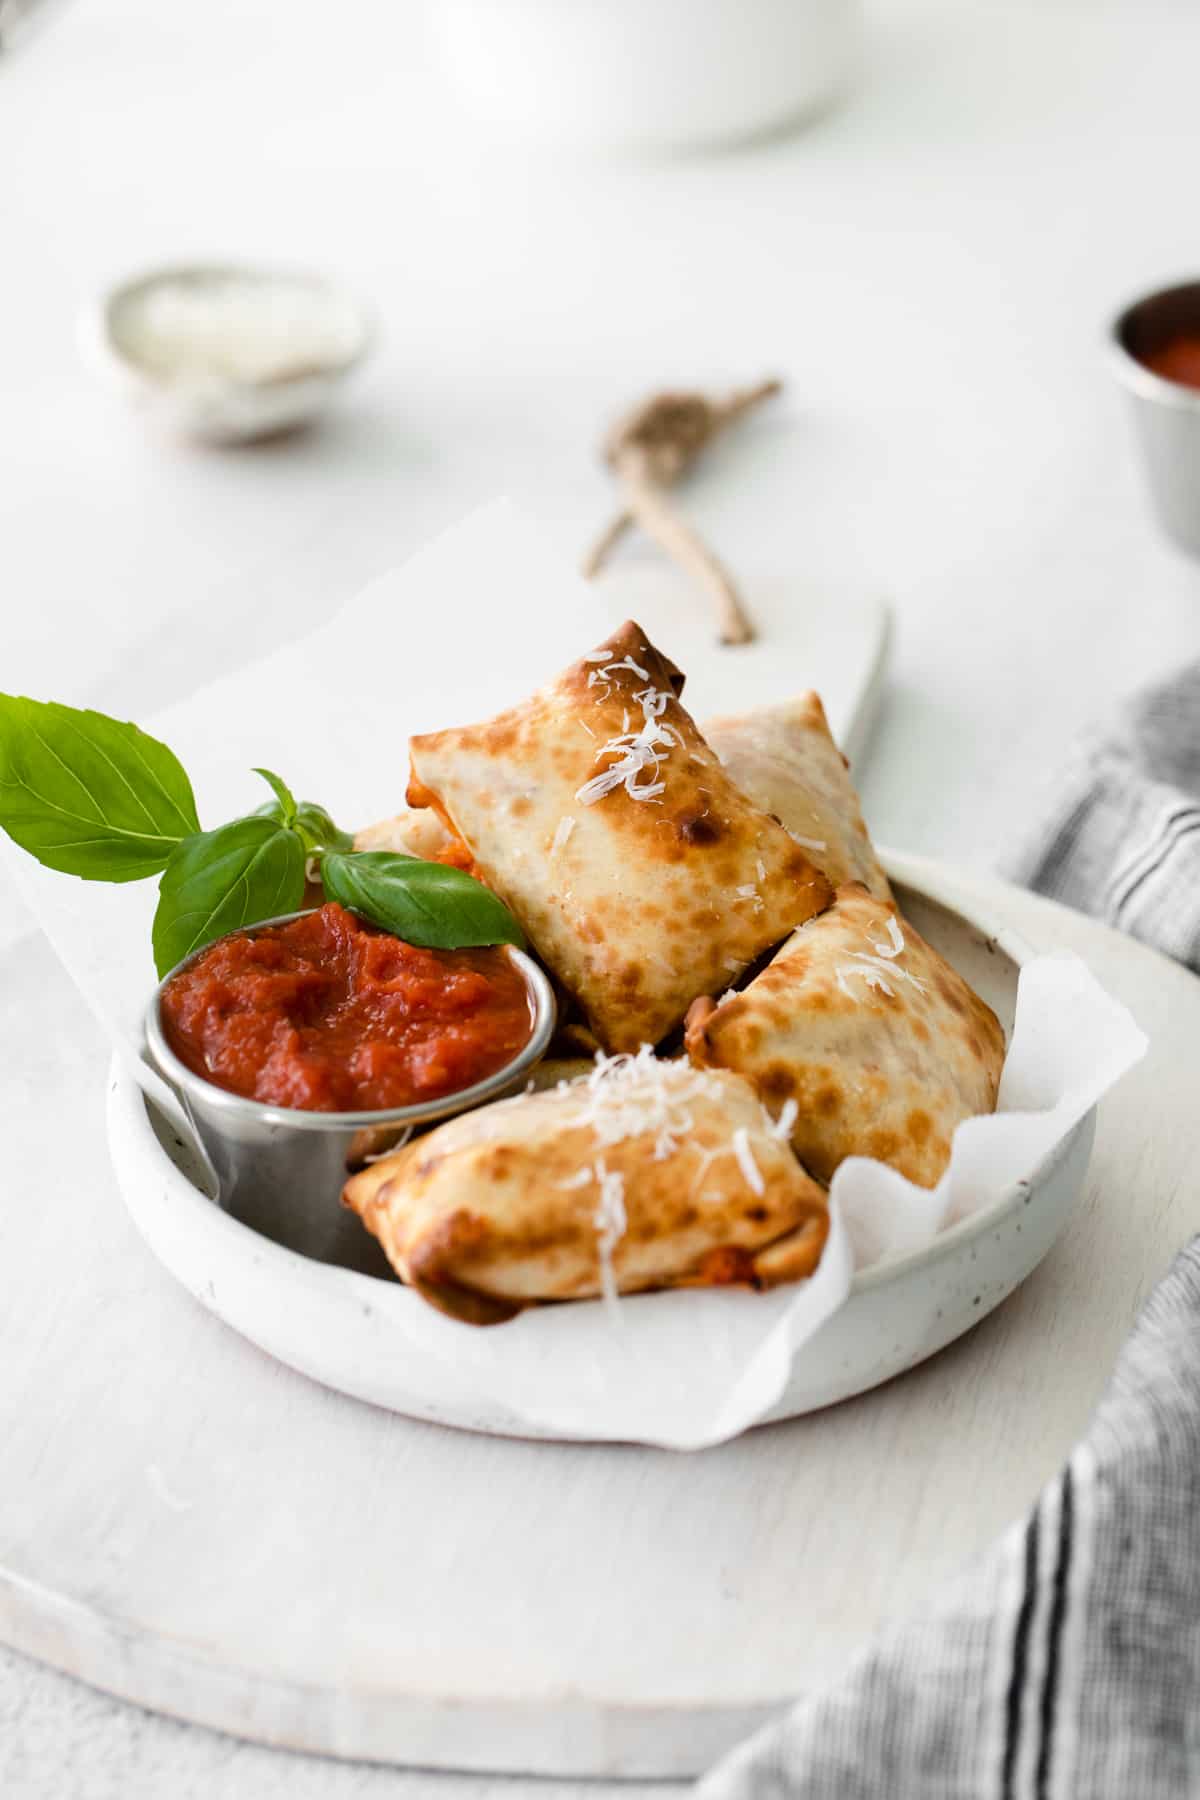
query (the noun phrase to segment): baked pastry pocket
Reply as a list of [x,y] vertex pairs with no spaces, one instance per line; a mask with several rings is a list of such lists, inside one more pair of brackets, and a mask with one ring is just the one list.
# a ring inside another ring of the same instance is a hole
[[397,1274],[436,1307],[469,1323],[498,1323],[530,1303],[673,1287],[741,1283],[762,1287],[808,1275],[818,1262],[829,1229],[825,1191],[805,1172],[744,1079],[724,1071],[708,1071],[643,1055],[600,1064],[588,1078],[460,1115],[349,1180],[343,1198],[377,1237]]
[[704,725],[705,736],[732,778],[755,803],[777,818],[836,887],[857,880],[882,899],[891,899],[891,889],[870,838],[846,759],[833,740],[821,699],[811,690],[783,703],[711,720]]
[[678,699],[683,677],[631,621],[524,703],[479,725],[418,736],[412,740],[409,804],[434,807],[470,850],[476,872],[509,904],[539,956],[581,1008],[599,1043],[612,1052],[657,1043],[680,1022],[695,995],[726,988],[756,959],[832,899],[832,887],[786,830],[733,782]]
[[994,1111],[1005,1050],[1003,1031],[993,1011],[899,913],[894,905],[853,884],[839,889],[833,906],[796,932],[748,987],[718,1002],[699,1001],[690,1012],[686,1037],[689,1055],[702,1066],[735,1070],[745,1076],[787,1133],[799,1158],[816,1178],[827,1184],[843,1159],[856,1154],[884,1161],[921,1186],[935,1186],[949,1161],[954,1130],[964,1118]]

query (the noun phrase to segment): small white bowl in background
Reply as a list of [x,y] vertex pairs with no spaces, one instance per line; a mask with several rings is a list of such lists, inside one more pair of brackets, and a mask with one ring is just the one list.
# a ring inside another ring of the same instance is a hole
[[225,265],[190,265],[152,271],[115,286],[84,314],[82,340],[87,359],[118,383],[143,408],[172,431],[210,443],[231,444],[268,437],[307,424],[326,408],[339,385],[369,349],[374,331],[366,308],[338,284],[316,275]]
[[855,61],[861,12],[860,0],[432,0],[427,9],[431,36],[465,105],[488,125],[510,135],[611,147],[674,149],[742,140],[795,124],[827,103],[846,86]]

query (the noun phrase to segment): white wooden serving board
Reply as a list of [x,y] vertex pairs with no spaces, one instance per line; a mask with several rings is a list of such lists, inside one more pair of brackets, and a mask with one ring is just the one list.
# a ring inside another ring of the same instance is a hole
[[[757,635],[750,645],[720,646],[713,624],[713,602],[634,526],[625,534],[599,576],[587,588],[613,624],[633,616],[687,674],[683,702],[698,721],[787,698],[811,686],[819,689],[836,739],[853,764],[861,759],[868,743],[890,655],[891,617],[881,596],[829,574],[814,553],[814,522],[804,503],[812,449],[803,427],[779,400],[716,443],[671,497],[720,554],[735,577]],[[553,534],[557,550],[576,555],[619,498],[617,487],[594,479],[586,485],[565,483],[556,496],[561,524]]]
[[397,1763],[612,1776],[693,1773],[800,1690],[833,1677],[882,1620],[910,1609],[1023,1508],[1082,1429],[1141,1298],[1200,1220],[1192,1052],[1200,1027],[1200,983],[1171,963],[1045,902],[912,862],[922,881],[986,910],[1041,946],[1074,946],[1152,1035],[1151,1055],[1102,1105],[1095,1157],[1074,1221],[1040,1269],[980,1327],[932,1361],[871,1395],[699,1455],[494,1440],[412,1423],[326,1392],[261,1355],[183,1294],[141,1244],[118,1199],[102,1153],[105,1046],[46,946],[26,938],[0,966],[1,1020],[9,1040],[27,1044],[5,1118],[6,1182],[0,1237],[0,1638],[114,1693],[268,1743]]

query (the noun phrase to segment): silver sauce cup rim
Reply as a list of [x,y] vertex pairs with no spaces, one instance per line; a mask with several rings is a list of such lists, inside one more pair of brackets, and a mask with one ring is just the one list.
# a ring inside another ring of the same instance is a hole
[[1155,303],[1190,297],[1194,300],[1196,330],[1200,335],[1200,277],[1172,282],[1142,293],[1125,304],[1111,321],[1106,338],[1109,361],[1118,379],[1127,389],[1145,399],[1186,411],[1200,411],[1200,390],[1158,374],[1141,361],[1127,345],[1127,332],[1141,310]]
[[[557,1007],[550,979],[528,954],[511,945],[493,946],[507,953],[524,979],[532,1020],[531,1036],[516,1057],[482,1081],[432,1100],[395,1108],[338,1112],[282,1107],[239,1095],[204,1078],[181,1061],[167,1043],[161,1022],[160,1005],[166,985],[213,947],[210,942],[183,958],[157,985],[145,1011],[145,1032],[148,1051],[159,1072],[190,1099],[196,1100],[208,1113],[251,1118],[264,1125],[282,1126],[301,1131],[326,1132],[334,1128],[355,1131],[390,1125],[402,1126],[429,1123],[472,1109],[502,1095],[544,1056],[556,1025]],[[288,923],[320,910],[306,907],[290,914],[278,915],[221,936],[253,936],[270,927]]]

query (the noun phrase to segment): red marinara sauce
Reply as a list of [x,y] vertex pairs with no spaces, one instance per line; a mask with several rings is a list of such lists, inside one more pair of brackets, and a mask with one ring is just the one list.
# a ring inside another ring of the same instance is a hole
[[294,921],[219,939],[167,984],[161,997],[161,1017],[167,1044],[188,1068],[222,1088],[265,1103],[304,1110],[345,1111],[389,1109],[434,1099],[470,1086],[512,1061],[531,1036],[532,1021],[525,981],[502,949],[422,950],[368,925],[334,902]]

